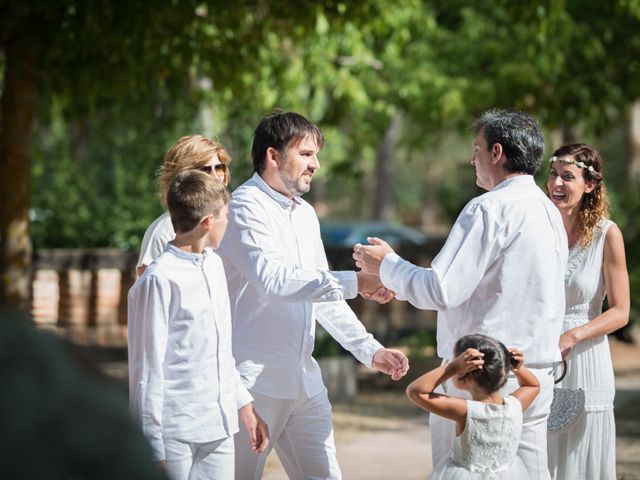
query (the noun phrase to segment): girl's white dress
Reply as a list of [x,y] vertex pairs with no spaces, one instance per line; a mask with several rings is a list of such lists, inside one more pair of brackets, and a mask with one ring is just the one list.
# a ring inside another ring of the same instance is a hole
[[491,404],[467,399],[467,417],[464,431],[455,439],[450,457],[443,460],[440,464],[435,466],[432,480],[527,479],[528,475],[523,463],[516,455],[522,429],[523,417],[521,404],[514,396],[504,397],[504,404]]
[[[614,377],[607,335],[578,343],[567,357],[568,368],[566,377],[558,386],[575,389],[580,388],[585,391],[585,412],[568,433],[550,434],[548,438],[548,457],[552,479],[591,480],[615,480],[615,424],[613,410],[615,390]],[[575,247],[570,250],[567,270],[565,275],[566,309],[563,326],[563,332],[575,327],[586,324],[601,313],[605,292],[603,269],[603,256],[606,233],[613,222],[604,219],[594,233],[594,239],[588,248]]]

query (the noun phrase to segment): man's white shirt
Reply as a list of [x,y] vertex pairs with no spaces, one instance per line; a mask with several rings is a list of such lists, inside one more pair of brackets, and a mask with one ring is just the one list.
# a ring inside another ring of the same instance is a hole
[[417,307],[438,311],[437,332],[438,356],[449,361],[453,357],[453,347],[458,338],[470,333],[480,333],[499,339],[507,346],[523,349],[527,365],[547,365],[561,359],[558,344],[565,307],[564,288],[564,274],[568,255],[567,238],[559,212],[529,175],[519,175],[506,180],[490,191],[470,201],[458,217],[443,248],[433,261],[430,268],[420,268],[393,254],[386,255],[381,265],[380,274],[383,284]]
[[219,256],[208,248],[201,254],[189,253],[169,244],[166,249],[148,268],[129,291],[128,301],[129,335],[129,381],[131,406],[137,416],[158,460],[165,459],[163,437],[169,436],[186,442],[203,443],[229,437],[238,431],[238,409],[253,400],[244,386],[236,369],[231,346],[231,322],[228,296],[222,262]]
[[324,388],[318,363],[312,358],[316,319],[338,342],[361,362],[370,366],[374,353],[382,347],[365,329],[344,300],[357,296],[357,279],[355,273],[330,271],[320,236],[319,223],[313,207],[300,198],[290,199],[274,190],[257,174],[235,190],[229,206],[229,222],[220,250],[227,275],[233,322],[233,350],[238,368],[246,386],[262,394],[278,398],[295,398],[302,392],[310,397],[321,392]]

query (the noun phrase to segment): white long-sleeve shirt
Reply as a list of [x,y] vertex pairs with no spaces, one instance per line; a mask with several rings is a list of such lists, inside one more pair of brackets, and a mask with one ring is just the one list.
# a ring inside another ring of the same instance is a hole
[[177,438],[183,441],[202,443],[229,437],[238,431],[238,409],[252,401],[252,397],[243,385],[236,369],[231,346],[231,320],[225,275],[220,257],[208,248],[201,254],[189,253],[169,244],[130,289],[128,299],[129,369],[130,402],[135,415],[140,419],[145,436],[150,440],[156,459],[164,459],[164,438]]
[[303,390],[309,397],[319,393],[324,388],[318,363],[312,358],[316,319],[338,342],[361,362],[370,366],[374,353],[383,346],[368,333],[344,300],[357,296],[357,281],[355,273],[329,271],[320,235],[319,223],[313,207],[300,198],[289,199],[269,187],[257,173],[252,178],[236,189],[229,207],[229,223],[219,251],[225,262],[233,322],[233,352],[245,385],[262,394],[278,398],[296,398]]
[[398,298],[405,299],[418,308],[438,311],[437,332],[438,355],[444,359],[453,359],[453,348],[456,340],[466,334],[479,333],[495,337],[509,347],[516,347],[524,350],[526,363],[545,365],[561,359],[558,344],[565,306],[564,289],[564,274],[568,253],[566,233],[558,210],[537,186],[531,176],[519,175],[506,180],[490,191],[470,201],[458,217],[443,248],[433,261],[430,268],[420,268],[393,254],[386,255],[381,265],[380,274],[385,286],[397,292]]

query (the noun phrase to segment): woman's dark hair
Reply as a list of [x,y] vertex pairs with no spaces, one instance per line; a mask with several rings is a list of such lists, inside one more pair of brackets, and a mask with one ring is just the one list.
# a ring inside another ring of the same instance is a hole
[[511,356],[504,344],[493,338],[480,334],[473,334],[461,337],[456,343],[454,347],[454,353],[456,356],[463,352],[469,348],[474,348],[484,354],[484,363],[481,369],[467,373],[466,377],[471,377],[480,388],[487,393],[492,393],[498,390],[505,385],[511,366]]

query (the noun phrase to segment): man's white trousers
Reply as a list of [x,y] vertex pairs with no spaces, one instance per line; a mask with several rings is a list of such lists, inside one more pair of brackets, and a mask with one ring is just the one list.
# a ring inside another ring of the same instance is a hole
[[240,431],[235,437],[236,451],[236,480],[261,480],[266,458],[273,447],[290,480],[314,479],[341,480],[341,474],[337,461],[330,405],[326,390],[310,399],[303,394],[295,399],[279,399],[251,391],[254,401],[254,408],[267,424],[269,428],[270,438],[269,448],[258,456],[251,450],[246,430],[241,426]]

